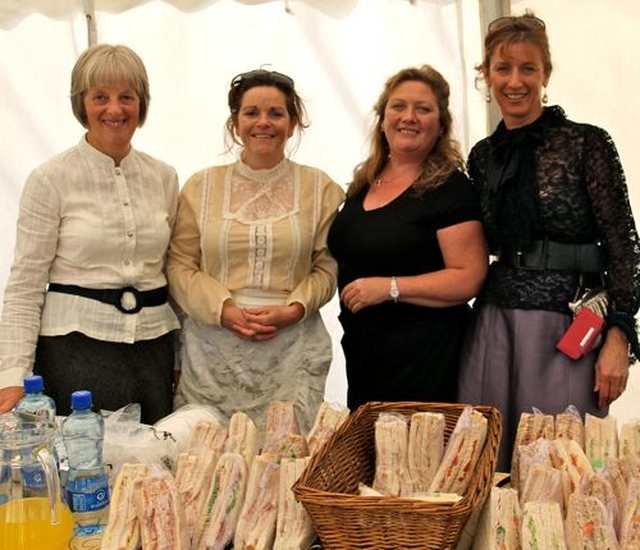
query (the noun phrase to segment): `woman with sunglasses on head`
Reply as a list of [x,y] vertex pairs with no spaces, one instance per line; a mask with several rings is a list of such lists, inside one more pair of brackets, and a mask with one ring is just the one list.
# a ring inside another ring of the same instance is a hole
[[[534,412],[534,408],[552,416],[574,405],[582,415],[606,416],[611,403],[621,395],[626,386],[632,356],[640,357],[634,317],[638,309],[640,285],[640,243],[629,203],[628,192],[618,154],[610,136],[601,127],[570,121],[559,106],[545,107],[552,66],[545,23],[529,12],[521,16],[500,18],[489,25],[483,62],[477,67],[488,87],[487,100],[496,99],[503,118],[494,133],[474,146],[468,160],[469,173],[480,194],[485,228],[491,252],[498,260],[492,263],[483,289],[475,304],[476,314],[463,354],[459,401],[499,407],[503,415],[503,437],[498,459],[498,470],[509,471],[520,414]],[[577,354],[561,345],[568,354],[555,347],[574,320],[570,303],[586,298],[588,290],[598,291],[600,305],[608,295],[608,311],[600,307],[606,323],[601,344],[577,359],[582,352],[580,345],[588,342],[589,329],[576,333]]]
[[271,401],[293,401],[302,429],[309,430],[324,396],[325,382],[332,357],[332,343],[318,309],[330,300],[336,289],[336,264],[325,246],[328,228],[344,196],[343,189],[320,170],[295,163],[285,156],[285,147],[290,137],[307,126],[305,109],[291,78],[278,72],[257,70],[235,76],[228,92],[229,117],[226,126],[229,143],[241,145],[240,158],[230,165],[208,167],[192,176],[181,191],[176,225],[170,249],[168,271],[171,293],[185,313],[181,359],[182,371],[175,404],[198,403],[211,405],[229,418],[236,410],[249,414],[260,429],[264,424],[266,411]]
[[468,301],[479,291],[487,270],[488,256],[482,228],[477,194],[464,174],[464,160],[452,133],[452,118],[449,109],[449,86],[443,76],[431,66],[403,68],[387,80],[374,107],[375,122],[371,132],[371,150],[367,159],[356,167],[344,207],[336,217],[329,234],[329,247],[339,264],[340,321],[344,330],[342,345],[346,361],[347,384],[347,404],[352,410],[370,401],[430,401],[453,402],[456,392],[460,350],[469,315]]
[[22,378],[32,369],[44,378],[46,392],[55,400],[59,415],[69,415],[71,392],[82,389],[91,390],[95,407],[114,411],[131,403],[140,403],[142,422],[153,423],[172,412],[175,355],[174,338],[180,323],[167,300],[168,292],[165,274],[165,257],[177,209],[178,179],[174,168],[131,147],[134,132],[145,123],[150,99],[147,73],[141,58],[127,46],[101,44],[88,49],[79,56],[71,75],[71,101],[73,113],[86,131],[77,145],[47,161],[30,174],[21,197],[14,261],[6,288],[0,338],[0,412],[8,411],[22,394]]

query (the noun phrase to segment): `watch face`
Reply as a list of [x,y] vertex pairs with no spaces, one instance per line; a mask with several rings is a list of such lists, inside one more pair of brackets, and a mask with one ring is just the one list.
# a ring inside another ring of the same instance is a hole
[[396,302],[400,294],[397,284],[396,278],[392,276],[390,290],[389,292],[390,296],[394,302]]

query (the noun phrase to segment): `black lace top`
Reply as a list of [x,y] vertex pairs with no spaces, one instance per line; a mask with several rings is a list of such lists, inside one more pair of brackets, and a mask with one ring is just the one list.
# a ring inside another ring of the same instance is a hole
[[[480,193],[483,218],[491,253],[499,256],[501,249],[523,250],[532,239],[548,239],[565,243],[605,243],[609,263],[604,278],[611,302],[608,326],[619,325],[626,333],[636,358],[640,358],[640,352],[634,316],[638,310],[640,299],[640,242],[630,206],[626,182],[617,151],[609,134],[601,128],[568,120],[559,106],[545,108],[542,116],[526,127],[508,131],[502,121],[494,133],[474,146],[468,160],[469,175]],[[489,302],[502,307],[569,312],[567,303],[575,298],[580,279],[577,273],[547,270],[539,271],[518,269],[499,262],[493,263],[478,303]]]

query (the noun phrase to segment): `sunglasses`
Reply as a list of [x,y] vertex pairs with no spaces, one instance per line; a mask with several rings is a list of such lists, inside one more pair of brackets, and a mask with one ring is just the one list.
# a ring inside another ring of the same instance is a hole
[[496,19],[488,24],[488,32],[492,32],[503,28],[511,27],[516,30],[529,30],[535,28],[545,30],[546,28],[544,21],[532,15],[523,15],[521,16],[504,16]]
[[294,89],[294,80],[285,74],[275,71],[271,71],[263,69],[258,69],[238,74],[231,80],[231,87],[234,88],[241,86],[244,82],[256,79],[263,80],[269,82],[279,83],[291,88]]

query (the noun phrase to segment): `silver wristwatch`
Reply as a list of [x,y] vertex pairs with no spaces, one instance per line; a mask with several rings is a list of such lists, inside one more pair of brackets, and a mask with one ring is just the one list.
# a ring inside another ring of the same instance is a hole
[[400,294],[397,283],[397,280],[395,276],[391,277],[390,289],[389,294],[394,303],[397,303],[399,298]]

